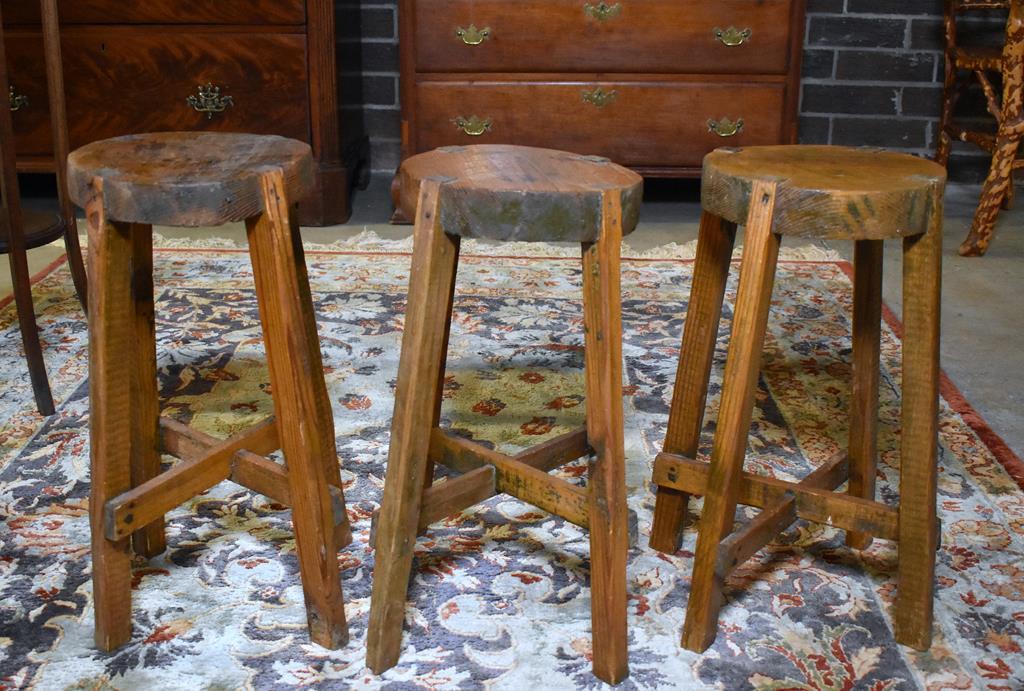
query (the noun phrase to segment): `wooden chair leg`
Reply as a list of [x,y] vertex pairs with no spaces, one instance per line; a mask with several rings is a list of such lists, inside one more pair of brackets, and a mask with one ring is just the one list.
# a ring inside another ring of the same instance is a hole
[[771,232],[777,184],[758,181],[753,186],[736,302],[717,429],[714,439],[707,490],[699,530],[691,588],[682,640],[683,648],[702,653],[715,640],[722,597],[723,577],[715,571],[720,543],[730,532],[734,519],[760,366],[760,362],[779,247],[779,237]]
[[[131,289],[133,312],[133,361],[131,367],[131,481],[134,488],[161,473],[161,458],[159,438],[159,398],[157,383],[152,243],[152,229],[150,225],[136,224],[130,226],[132,257]],[[135,553],[150,558],[163,552],[166,548],[164,519],[160,518],[133,533],[132,541]]]
[[130,225],[107,222],[103,208],[102,180],[93,181],[93,197],[87,205],[90,274],[93,278],[89,285],[89,302],[93,307],[89,318],[90,455],[91,486],[89,500],[92,541],[92,571],[96,646],[103,651],[110,651],[127,642],[131,636],[131,574],[129,540],[110,541],[106,537],[104,506],[108,500],[131,488],[131,364],[126,363],[124,354],[132,352],[134,339],[130,265],[132,253]]
[[621,297],[620,287],[621,195],[611,192],[602,197],[603,224],[600,237],[596,242],[585,244],[583,254],[583,288],[585,345],[586,417],[588,442],[596,454],[589,470],[588,491],[589,513],[593,668],[594,675],[610,684],[616,684],[628,677],[626,566],[629,546],[625,478],[622,398]]
[[29,270],[25,250],[23,244],[20,248],[10,247],[9,260],[16,306],[24,350],[37,409],[43,415],[48,416],[54,413],[55,409],[44,360],[34,308]]
[[997,217],[1011,181],[1011,171],[1020,143],[1020,138],[1016,136],[999,135],[989,174],[983,186],[980,200],[969,233],[960,246],[959,254],[963,256],[981,256],[986,252],[992,237]]
[[[881,324],[883,240],[858,240],[854,246],[854,298],[852,334],[853,352],[852,390],[850,412],[849,474],[848,493],[866,499],[874,499],[877,462],[877,420],[880,361],[879,356]],[[847,533],[846,544],[854,549],[866,549],[872,542],[871,535],[852,531]]]
[[324,382],[322,363],[305,271],[299,267],[303,255],[295,250],[300,241],[297,227],[291,225],[282,172],[276,171],[262,178],[264,213],[247,221],[247,231],[264,333],[280,441],[288,471],[294,529],[311,640],[331,650],[346,645],[348,636],[334,534],[335,518],[328,486],[330,480],[329,467],[338,473],[333,423]]
[[[704,211],[701,220],[691,290],[663,451],[695,458],[698,450],[709,381],[737,226]],[[650,543],[651,548],[672,554],[680,548],[682,531],[689,497],[684,493],[668,487],[658,487]]]
[[64,237],[64,241],[69,267],[76,293],[84,311],[88,313],[88,302],[87,297],[88,291],[87,274],[79,241],[77,223],[73,216],[65,220],[68,225]]
[[399,658],[407,593],[427,464],[427,458],[441,379],[445,325],[449,317],[436,307],[446,304],[452,292],[457,267],[458,243],[443,231],[437,214],[441,182],[427,179],[421,185],[414,234],[414,246],[406,316],[398,375],[387,470],[377,529],[371,606],[367,637],[367,666],[378,674],[394,666]]
[[937,437],[941,288],[942,209],[940,199],[932,227],[925,235],[905,239],[903,256],[903,316],[904,326],[902,391],[901,476],[900,480],[898,585],[894,621],[895,638],[898,642],[920,650],[928,649],[931,641],[934,590],[935,554],[937,543]]

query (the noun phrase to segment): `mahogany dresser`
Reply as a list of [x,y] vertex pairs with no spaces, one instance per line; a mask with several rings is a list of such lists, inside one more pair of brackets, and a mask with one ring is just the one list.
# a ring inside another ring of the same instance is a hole
[[[174,130],[217,130],[282,135],[311,143],[318,165],[317,190],[299,206],[302,222],[322,226],[343,221],[349,216],[349,182],[367,152],[359,108],[345,109],[346,100],[358,101],[359,94],[339,94],[335,53],[335,14],[332,0],[148,0],[137,2],[118,0],[62,0],[59,4],[71,144],[74,149],[95,140],[131,133]],[[1,0],[5,24],[19,169],[28,172],[53,170],[52,152],[38,1]]]
[[805,0],[400,0],[400,31],[403,158],[439,146],[469,143],[509,143],[553,148],[606,156],[647,176],[698,176],[703,156],[718,146],[795,143]]

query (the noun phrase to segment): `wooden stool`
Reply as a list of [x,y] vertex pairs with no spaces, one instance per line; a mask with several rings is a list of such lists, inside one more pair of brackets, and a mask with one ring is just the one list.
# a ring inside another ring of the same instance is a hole
[[[622,235],[635,229],[641,198],[642,178],[604,159],[542,149],[510,146],[466,146],[441,149],[409,158],[400,166],[401,206],[415,221],[413,258],[384,494],[377,524],[375,568],[367,643],[367,665],[378,674],[395,665],[399,657],[407,590],[417,533],[430,524],[500,493],[511,494],[590,531],[594,674],[612,684],[627,677],[626,587],[627,529],[621,389],[622,375],[619,254]],[[461,237],[527,241],[572,241],[582,243],[587,426],[511,457],[439,429],[442,387],[460,241]],[[588,454],[593,454],[587,490],[549,475],[548,471]],[[439,463],[462,474],[432,486],[433,463]]]
[[[129,536],[136,553],[150,557],[165,550],[163,515],[226,478],[291,507],[311,639],[327,648],[341,647],[348,639],[336,552],[351,540],[335,446],[332,414],[324,380],[315,320],[298,227],[289,199],[302,198],[313,186],[313,161],[309,145],[279,137],[212,133],[163,133],[119,138],[92,143],[69,156],[70,190],[74,201],[86,209],[88,226],[91,482],[90,500],[96,645],[105,651],[119,647],[131,638]],[[221,441],[159,415],[156,375],[151,224],[182,226],[216,225],[245,219],[277,417]],[[169,470],[161,473],[161,452],[182,459]],[[288,469],[263,456],[281,447]]]
[[[653,482],[658,487],[651,546],[663,552],[677,551],[688,495],[705,495],[682,645],[700,653],[715,640],[724,581],[735,568],[799,518],[847,529],[847,544],[865,549],[873,536],[899,541],[898,594],[895,617],[896,640],[922,650],[930,646],[936,536],[936,470],[943,168],[927,160],[874,150],[811,146],[774,146],[715,150],[704,159],[701,224],[692,287],[664,450],[656,459]],[[782,235],[846,239],[855,241],[852,394],[849,452],[831,460],[797,484],[743,472],[743,467],[780,240]],[[874,501],[883,239],[903,239],[904,342],[900,504],[897,509]],[[720,407],[710,464],[696,460],[710,373],[737,222],[747,224]],[[731,533],[737,503],[762,508],[760,514],[740,531]],[[832,493],[849,476],[848,494]]]

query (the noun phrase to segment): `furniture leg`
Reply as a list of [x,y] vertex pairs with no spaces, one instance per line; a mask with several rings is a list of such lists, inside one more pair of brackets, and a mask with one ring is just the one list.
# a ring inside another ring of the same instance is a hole
[[595,452],[588,476],[588,504],[590,547],[593,669],[594,675],[610,684],[616,684],[628,677],[626,568],[628,548],[628,534],[623,439],[620,260],[622,230],[621,194],[605,193],[602,197],[602,230],[597,242],[583,244],[583,289],[585,345],[586,418],[588,442]]
[[[51,390],[48,381],[35,313],[26,253],[23,245],[17,250],[12,243],[9,253],[9,261],[20,330],[34,396],[37,408],[42,415],[47,416],[52,415],[55,411]],[[11,238],[22,231],[12,229]]]
[[[129,227],[131,246],[131,292],[133,312],[133,342],[131,371],[131,485],[136,487],[160,474],[161,462],[159,427],[159,395],[157,382],[152,244],[152,227],[144,224],[134,224]],[[163,552],[166,547],[163,518],[159,518],[133,533],[132,540],[135,553],[150,558]]]
[[132,247],[129,224],[107,222],[104,211],[102,181],[98,178],[93,181],[93,195],[87,205],[90,274],[89,301],[93,308],[89,316],[90,462],[91,483],[89,505],[92,540],[92,572],[96,646],[103,651],[110,651],[127,642],[131,636],[131,565],[128,539],[112,541],[105,537],[105,503],[130,488],[132,459],[131,363],[126,366],[125,354],[133,351],[133,332],[126,325],[132,323],[131,276],[130,266]]
[[329,487],[328,467],[338,474],[333,423],[324,382],[321,355],[315,335],[315,320],[304,270],[298,268],[303,256],[297,252],[298,228],[291,225],[283,175],[277,170],[262,177],[264,212],[246,223],[261,313],[280,441],[288,471],[294,529],[311,640],[333,650],[347,644],[348,636],[334,534],[335,518]]
[[[290,238],[298,289],[298,298],[303,307],[296,315],[301,321],[309,343],[314,345],[316,351],[314,356],[321,364],[316,367],[322,372],[322,355],[319,346],[320,341],[317,327],[314,303],[310,286],[301,235],[299,231],[300,226],[296,207],[291,207],[289,215],[289,224],[292,231]],[[333,412],[325,381],[321,375],[311,389],[316,397],[316,411],[318,423],[324,429],[330,429],[331,449],[324,448],[322,458],[325,464],[325,471],[328,482],[343,492],[343,482],[341,476],[339,460],[334,442]],[[344,548],[352,541],[350,528],[344,536],[344,543],[335,544],[336,549]],[[334,518],[344,520],[345,525],[349,525],[347,514]]]
[[718,425],[714,440],[707,491],[700,525],[687,613],[682,640],[683,648],[702,653],[715,639],[724,583],[716,572],[719,544],[730,532],[734,519],[760,366],[760,362],[779,247],[779,236],[772,233],[772,218],[775,202],[777,182],[756,181],[753,185],[749,215],[746,226],[744,250],[726,367]]
[[1021,141],[1020,126],[1024,116],[1024,3],[1015,0],[1011,4],[1007,27],[1006,41],[1002,56],[1003,89],[1000,120],[989,174],[984,184],[979,204],[969,233],[958,249],[961,256],[979,256],[985,253],[990,242],[999,210],[1011,188],[1013,164]]
[[[445,310],[447,317],[445,321],[443,339],[441,350],[442,365],[439,370],[432,427],[438,427],[440,423],[441,410],[443,402],[446,356],[449,344],[451,323],[454,304],[455,280],[452,280]],[[425,493],[433,484],[435,465],[432,461],[428,460],[424,478],[423,489]],[[455,255],[456,265],[452,272],[457,274],[458,253],[462,237],[452,236],[451,240],[455,247]],[[419,533],[424,534],[425,529]]]
[[[691,290],[676,375],[664,448],[665,452],[696,458],[703,421],[708,387],[737,226],[705,211],[701,219]],[[680,548],[682,531],[687,509],[688,495],[672,488],[658,486],[650,543],[651,548],[672,554]]]
[[926,650],[931,643],[937,532],[937,435],[941,293],[942,201],[937,199],[933,225],[927,233],[904,240],[903,262],[903,316],[904,326],[902,392],[901,476],[900,480],[898,584],[894,620],[894,632],[896,641],[920,650]]
[[[850,411],[849,473],[848,494],[866,499],[874,499],[877,462],[877,424],[880,365],[881,301],[883,257],[883,240],[859,240],[854,242],[854,295],[852,337],[853,349],[852,388]],[[872,542],[871,535],[859,532],[847,532],[846,544],[855,549],[866,549]]]
[[399,658],[407,592],[427,465],[431,434],[441,379],[445,325],[449,317],[436,307],[445,304],[452,292],[457,268],[458,243],[443,231],[438,213],[441,182],[427,178],[421,185],[414,231],[414,245],[406,319],[398,375],[385,487],[379,514],[370,616],[367,637],[367,666],[378,674],[394,666]]

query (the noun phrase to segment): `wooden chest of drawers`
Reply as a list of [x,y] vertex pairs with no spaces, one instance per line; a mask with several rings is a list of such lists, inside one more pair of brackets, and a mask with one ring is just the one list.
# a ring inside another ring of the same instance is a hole
[[[333,1],[329,0],[151,0],[124,3],[116,0],[63,0],[59,3],[71,144],[74,148],[98,139],[130,133],[173,130],[211,130],[277,134],[309,142],[320,165],[318,192],[301,204],[301,221],[321,225],[342,222],[349,216],[349,183],[367,148],[358,109],[343,109],[345,95],[338,92]],[[15,95],[28,98],[13,114],[19,167],[22,171],[48,171],[53,169],[44,61],[37,2],[2,0],[10,76]]]
[[466,143],[515,143],[603,155],[650,176],[698,176],[704,154],[719,146],[787,143],[795,141],[805,0],[616,0],[400,0],[401,89],[404,157],[439,146]]

